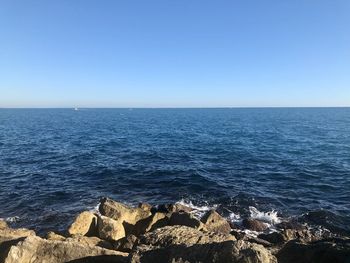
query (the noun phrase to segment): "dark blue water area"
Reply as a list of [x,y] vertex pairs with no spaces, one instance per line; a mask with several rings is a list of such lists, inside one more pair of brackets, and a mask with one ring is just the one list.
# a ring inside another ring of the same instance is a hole
[[249,206],[253,206],[262,211],[277,210],[280,217],[301,217],[316,224],[314,214],[327,228],[350,232],[350,108],[234,108],[230,109],[81,109],[77,111],[72,109],[0,109],[0,217],[15,220],[15,225],[33,228],[43,233],[48,230],[64,230],[79,211],[95,208],[101,197],[105,196],[131,204],[146,201],[155,204],[174,202],[184,199],[196,205],[215,205],[225,213],[233,212],[243,215],[248,212]]

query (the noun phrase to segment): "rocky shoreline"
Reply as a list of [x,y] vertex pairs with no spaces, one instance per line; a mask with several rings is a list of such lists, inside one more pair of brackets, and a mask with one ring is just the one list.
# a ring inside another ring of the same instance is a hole
[[[104,197],[99,206],[98,212],[84,211],[78,215],[65,233],[48,232],[45,238],[37,236],[33,230],[21,228],[15,229],[9,227],[5,221],[0,220],[0,263],[29,263],[50,262],[54,263],[73,262],[96,262],[151,263],[217,262],[264,263],[320,262],[325,263],[350,262],[350,238],[345,236],[336,236],[326,232],[312,231],[305,226],[294,222],[282,222],[276,225],[276,231],[268,231],[265,223],[253,218],[245,218],[240,226],[228,221],[214,210],[208,211],[200,217],[195,216],[192,208],[181,204],[170,204],[154,206],[143,202],[136,207],[131,207]],[[246,230],[252,231],[258,235],[249,235]]]

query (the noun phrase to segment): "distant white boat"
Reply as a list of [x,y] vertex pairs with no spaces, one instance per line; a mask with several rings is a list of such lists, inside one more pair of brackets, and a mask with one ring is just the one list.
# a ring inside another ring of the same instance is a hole
[[78,110],[77,106],[76,108],[74,108],[75,111],[79,111]]

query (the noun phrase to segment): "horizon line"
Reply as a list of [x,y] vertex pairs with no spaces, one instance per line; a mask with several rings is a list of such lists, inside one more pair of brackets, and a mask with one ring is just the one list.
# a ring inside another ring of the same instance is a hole
[[69,107],[35,107],[37,106],[31,107],[1,107],[0,105],[0,109],[77,109],[131,109],[239,109],[260,108],[350,108],[350,106],[211,106],[202,106],[204,107],[199,106],[195,106],[191,107],[192,106],[185,107],[187,106],[173,107],[144,107],[140,106],[132,107],[98,107],[100,106],[94,107],[73,107],[75,106]]

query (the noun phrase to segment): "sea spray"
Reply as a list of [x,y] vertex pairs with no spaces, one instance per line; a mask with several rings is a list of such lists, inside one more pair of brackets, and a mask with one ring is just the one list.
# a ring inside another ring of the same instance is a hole
[[271,225],[273,225],[277,224],[281,222],[281,220],[278,216],[278,215],[277,211],[271,210],[273,211],[263,212],[259,211],[258,209],[252,206],[249,206],[250,217],[258,220],[262,221]]

